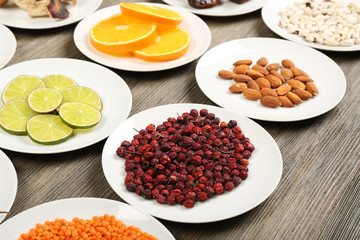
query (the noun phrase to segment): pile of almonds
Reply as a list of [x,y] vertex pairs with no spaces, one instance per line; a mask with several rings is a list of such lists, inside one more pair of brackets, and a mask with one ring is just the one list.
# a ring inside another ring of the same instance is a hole
[[234,68],[233,71],[225,70],[221,70],[217,73],[221,79],[233,80],[237,82],[229,87],[229,91],[233,93],[242,93],[244,97],[250,100],[256,100],[260,99],[260,103],[264,106],[269,107],[292,107],[296,104],[300,104],[304,100],[311,98],[319,93],[318,89],[307,73],[296,67],[294,63],[288,59],[281,60],[281,65],[278,63],[274,63],[268,64],[268,59],[262,56],[251,68],[252,60],[248,59],[239,60],[233,63]]

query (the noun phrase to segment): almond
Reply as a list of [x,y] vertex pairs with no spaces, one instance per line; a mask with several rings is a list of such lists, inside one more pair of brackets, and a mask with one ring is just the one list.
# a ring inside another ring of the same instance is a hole
[[260,92],[254,89],[248,88],[246,88],[243,92],[244,97],[250,100],[256,100],[261,98],[261,96]]
[[247,84],[242,82],[238,82],[240,83],[236,83],[232,85],[229,87],[229,91],[233,93],[241,93],[247,88]]
[[282,105],[280,106],[284,107],[288,107],[289,108],[294,106],[293,102],[287,97],[285,96],[279,96],[278,98],[280,101]]
[[259,65],[255,65],[250,69],[255,70],[263,74],[264,75],[268,75],[269,73],[263,66]]
[[265,76],[261,73],[255,70],[247,70],[245,74],[249,76],[253,79],[256,79],[260,77],[264,77]]
[[300,81],[304,83],[309,82],[313,82],[313,79],[309,78],[311,77],[302,76],[298,76],[293,79],[296,80]]
[[280,67],[280,64],[278,63],[274,63],[267,65],[266,68],[270,73],[271,70],[275,70],[278,71]]
[[269,96],[265,96],[260,99],[260,102],[263,106],[275,108],[276,107],[281,106],[281,102],[280,101],[278,98],[279,97]]
[[259,59],[258,58],[257,65],[259,65],[265,67],[268,63],[268,62],[267,58],[263,57]]
[[280,78],[279,78],[274,75],[270,74],[265,77],[268,81],[269,79],[270,85],[271,83],[272,88],[276,88],[280,86],[281,86],[282,82]]
[[251,79],[251,81],[250,79],[247,83],[248,87],[254,89],[258,91],[260,91],[260,87],[259,86],[255,81]]
[[306,100],[312,97],[312,95],[309,91],[302,89],[294,89],[292,92],[297,95],[303,100]]
[[288,69],[296,67],[295,66],[295,65],[292,61],[288,59],[285,59],[281,61],[281,63],[284,68],[288,68]]
[[242,74],[236,74],[233,78],[235,82],[246,82],[250,80],[252,80],[252,78],[246,75]]
[[287,80],[288,80],[293,78],[293,74],[291,70],[287,68],[282,68],[280,72],[284,79]]
[[319,91],[315,84],[312,82],[308,82],[305,84],[306,88],[305,89],[311,93],[311,94],[315,96],[316,95],[320,92]]
[[227,70],[220,70],[218,73],[219,77],[223,79],[233,79],[233,78],[235,75],[236,74],[232,72]]
[[298,68],[294,67],[290,68],[290,69],[295,77],[302,76],[309,77],[307,73],[306,73],[302,70]]
[[271,96],[276,97],[278,96],[274,90],[270,88],[262,88],[260,91],[261,95],[264,96]]
[[302,102],[302,101],[300,97],[299,96],[292,92],[288,92],[286,95],[286,97],[288,97],[291,101],[292,103],[297,104],[303,103]]
[[239,74],[243,74],[248,70],[250,70],[250,67],[248,65],[244,65],[244,64],[242,65],[237,65],[233,70],[234,73]]
[[258,84],[261,89],[264,88],[270,88],[271,86],[270,81],[263,77],[258,78],[256,79],[256,83]]
[[289,85],[284,85],[286,84],[282,85],[275,90],[275,92],[278,94],[276,95],[282,96],[288,93],[293,88]]
[[242,59],[244,60],[239,60],[233,63],[234,66],[241,65],[251,65],[252,64],[252,60],[248,59]]
[[297,89],[305,89],[305,84],[300,81],[292,79],[291,79],[287,81],[288,85],[290,85],[292,88]]
[[270,73],[271,74],[279,78],[280,78],[283,83],[285,82],[285,78],[277,71],[275,70],[271,70]]

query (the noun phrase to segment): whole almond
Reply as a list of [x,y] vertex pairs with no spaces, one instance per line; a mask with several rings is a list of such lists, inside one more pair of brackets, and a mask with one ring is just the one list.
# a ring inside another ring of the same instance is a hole
[[268,79],[264,78],[265,77],[261,77],[256,79],[256,83],[258,84],[261,89],[264,88],[270,88],[271,86],[271,85]]
[[292,61],[288,59],[285,59],[281,61],[281,63],[284,68],[288,68],[289,69],[295,67],[295,65]]
[[265,67],[268,63],[268,62],[267,58],[263,57],[259,59],[258,58],[257,65],[259,65]]
[[236,74],[233,78],[235,82],[246,82],[250,80],[252,80],[252,78],[246,75],[242,74]]
[[270,85],[271,83],[272,88],[276,88],[280,86],[281,86],[282,82],[280,78],[279,78],[274,75],[270,74],[265,77],[268,81],[269,79]]
[[261,95],[264,96],[271,96],[276,97],[278,96],[276,92],[272,89],[270,88],[262,88],[260,91]]
[[288,92],[286,95],[286,97],[288,97],[291,101],[292,103],[297,104],[303,103],[302,102],[302,101],[300,97],[299,96],[292,92]]
[[302,89],[294,89],[292,92],[297,95],[303,100],[306,100],[312,97],[312,95],[309,91]]
[[255,70],[263,74],[264,75],[268,75],[269,73],[270,72],[266,70],[263,66],[259,65],[255,65],[250,69]]
[[302,76],[309,77],[309,75],[307,73],[300,69],[295,67],[294,67],[290,68],[290,69],[295,77]]
[[240,83],[236,83],[232,85],[229,87],[229,91],[233,93],[241,93],[247,88],[247,84],[242,82],[238,82]]
[[275,92],[278,94],[276,95],[282,96],[288,93],[293,88],[289,85],[284,84],[282,85],[275,90]]
[[293,79],[296,80],[300,81],[304,83],[309,82],[313,82],[313,79],[309,78],[311,77],[302,76],[298,76]]
[[244,97],[250,100],[256,100],[261,98],[261,96],[260,92],[254,89],[250,88],[246,88],[243,92]]
[[245,74],[249,76],[253,79],[255,80],[256,79],[260,77],[264,77],[265,76],[261,73],[255,70],[247,70]]
[[220,70],[218,73],[219,77],[223,79],[233,79],[233,78],[235,75],[235,73],[227,70]]
[[305,84],[302,82],[297,80],[291,79],[289,80],[287,80],[288,86],[289,84],[292,88],[297,89],[305,89]]
[[288,80],[293,78],[293,74],[291,70],[287,68],[282,68],[280,71],[281,74],[285,80]]
[[239,74],[243,74],[248,70],[250,70],[250,67],[248,65],[244,65],[244,64],[242,65],[237,65],[233,70],[234,73]]
[[251,79],[251,81],[250,79],[247,83],[248,87],[254,89],[258,91],[260,91],[260,87],[259,86],[255,81]]
[[234,66],[241,65],[251,65],[252,64],[252,60],[248,59],[242,59],[244,60],[239,60],[233,63]]
[[278,71],[280,67],[280,64],[278,63],[274,63],[267,65],[266,68],[270,73],[271,70],[275,70]]
[[285,107],[289,108],[294,106],[293,102],[287,97],[285,96],[279,96],[278,98],[280,101],[282,105],[280,106]]
[[270,73],[271,74],[279,78],[280,78],[283,83],[285,82],[285,78],[277,71],[275,70],[271,70]]
[[260,99],[260,102],[263,106],[275,108],[276,107],[281,106],[281,102],[280,101],[278,98],[279,97],[269,96],[265,96]]
[[315,96],[316,95],[320,92],[319,91],[315,84],[312,82],[308,82],[305,84],[306,88],[305,89],[311,93],[311,94]]

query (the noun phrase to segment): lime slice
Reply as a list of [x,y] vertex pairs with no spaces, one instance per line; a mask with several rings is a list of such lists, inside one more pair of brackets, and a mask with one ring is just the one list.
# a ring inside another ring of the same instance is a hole
[[28,134],[32,140],[38,143],[50,145],[51,144],[57,144],[65,141],[72,135],[73,129],[69,127],[63,123],[58,115],[46,114],[40,114],[35,116],[28,121],[26,126]]
[[90,128],[94,126],[100,122],[102,115],[101,117],[101,112],[97,109],[87,104],[82,103],[78,102],[68,102],[63,104],[62,104],[59,110],[59,115],[64,122],[69,126],[73,128]]
[[4,104],[5,104],[13,100],[20,99],[24,99],[26,100],[31,91],[32,91],[37,88],[44,87],[45,87],[45,83],[40,78],[36,76],[26,75],[21,75],[12,80],[4,89],[2,93],[2,100]]
[[63,89],[71,87],[74,87],[78,86],[76,82],[72,79],[64,75],[51,74],[53,75],[48,75],[42,78],[47,88],[55,89],[56,90],[60,91]]
[[93,90],[89,88],[85,87],[70,87],[72,88],[63,89],[61,92],[64,98],[62,103],[71,102],[79,102],[84,103],[90,105],[94,107],[100,111],[102,110],[102,102],[100,96]]
[[59,107],[63,99],[63,97],[61,93],[57,90],[48,88],[39,88],[34,90],[29,94],[28,99],[28,103],[31,109],[39,113],[48,113],[55,110],[58,106]]
[[27,121],[37,114],[37,113],[32,110],[29,106],[26,100],[20,99],[18,99],[10,102],[2,106],[0,110],[0,124],[3,129],[8,132],[12,134],[19,135],[26,135],[26,125]]

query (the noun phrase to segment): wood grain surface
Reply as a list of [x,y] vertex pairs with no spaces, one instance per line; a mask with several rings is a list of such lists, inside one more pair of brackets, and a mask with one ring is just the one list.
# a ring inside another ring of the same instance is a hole
[[[209,240],[262,239],[360,239],[360,109],[360,52],[334,52],[322,51],[341,67],[347,79],[347,87],[345,97],[334,109],[320,116],[308,120],[284,123],[261,121],[256,121],[268,131],[276,141],[281,151],[283,159],[283,175],[278,186],[268,199],[251,211],[236,217],[218,222],[202,224],[188,224],[172,222],[159,219],[178,240],[200,239]],[[101,155],[105,140],[88,147],[66,153],[41,155],[20,153],[2,149],[12,161],[16,169],[18,177],[18,189],[15,201],[6,220],[25,210],[49,201],[74,197],[92,197],[113,199],[123,201],[110,187],[103,174],[101,163]],[[142,73],[111,69],[125,80],[131,90],[133,97],[133,104],[130,116],[151,107],[174,103],[198,103],[216,105],[205,96],[198,86],[195,79],[195,69],[198,59],[188,64],[174,69],[156,72]],[[32,59],[47,58],[72,58],[92,61],[83,55],[76,47],[73,40],[75,23],[64,27],[45,30],[27,30],[10,28],[16,37],[18,46],[15,54],[7,66]],[[229,40],[252,37],[263,37],[280,38],[265,26],[259,10],[249,14],[231,17],[201,17],[211,29],[212,39],[210,48]],[[117,0],[104,0],[100,8],[118,4]],[[161,1],[147,1],[161,3]]]

